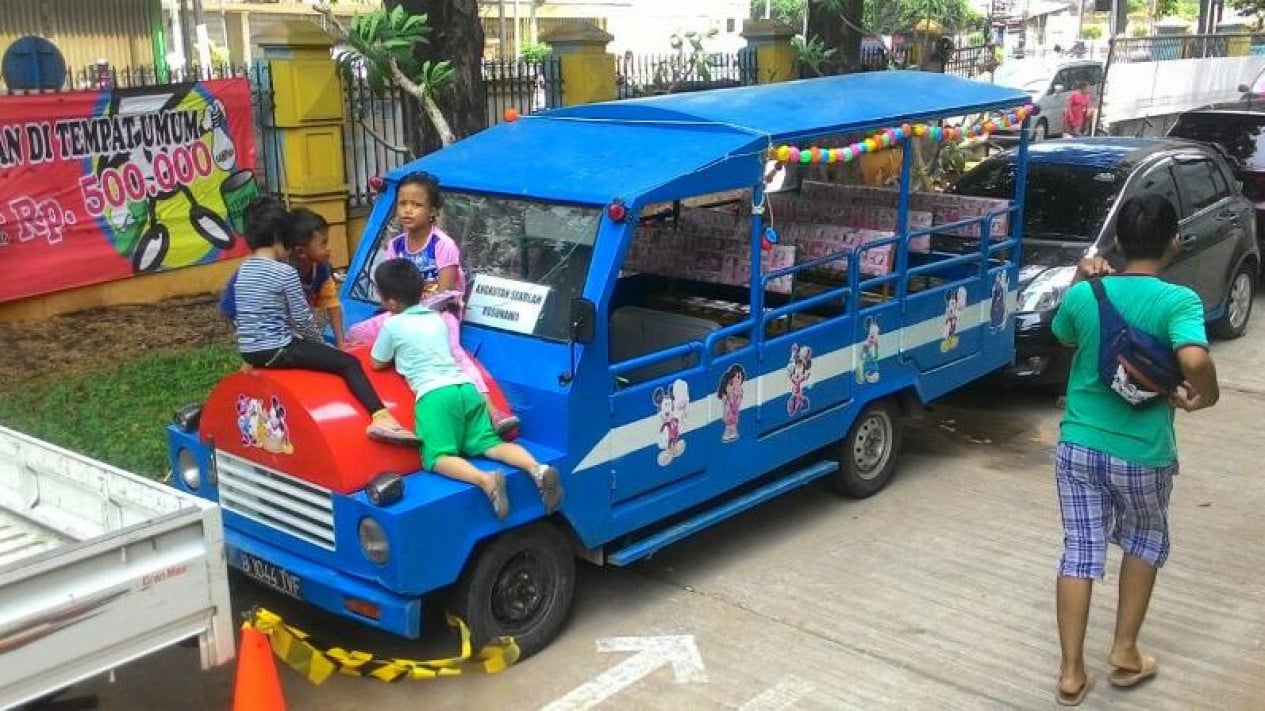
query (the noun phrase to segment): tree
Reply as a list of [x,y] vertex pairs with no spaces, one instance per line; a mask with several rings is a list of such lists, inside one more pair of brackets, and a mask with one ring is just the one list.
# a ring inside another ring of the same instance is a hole
[[840,69],[845,72],[858,70],[861,66],[861,42],[864,31],[863,26],[864,0],[811,0],[808,6],[808,29],[807,34],[810,41],[818,41],[825,49],[834,49],[841,65]]
[[1265,0],[1228,0],[1227,4],[1239,13],[1246,16],[1254,18],[1256,22],[1256,29],[1260,30],[1265,23]]
[[765,15],[767,6],[771,19],[798,29],[803,27],[807,0],[751,0],[750,14],[752,18],[763,19]]
[[[433,30],[427,43],[415,45],[412,52],[418,62],[451,62],[452,81],[435,93],[435,101],[451,125],[456,138],[467,136],[487,128],[487,112],[482,83],[482,65],[484,37],[476,0],[385,0],[388,7],[403,7],[406,12],[414,15],[425,14]],[[446,145],[440,138],[440,129],[430,121],[435,131],[423,131],[421,147],[424,153]]]
[[909,29],[922,20],[932,19],[954,33],[975,29],[980,26],[984,18],[976,12],[966,0],[868,0],[865,4],[864,23],[867,30],[883,35]]

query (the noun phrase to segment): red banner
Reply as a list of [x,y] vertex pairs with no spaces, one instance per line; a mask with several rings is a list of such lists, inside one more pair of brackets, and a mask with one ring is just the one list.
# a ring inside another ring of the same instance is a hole
[[240,233],[243,207],[258,193],[254,175],[255,153],[249,83],[246,79],[229,79],[132,89],[0,96],[0,281],[0,302],[142,274],[213,262],[246,253]]

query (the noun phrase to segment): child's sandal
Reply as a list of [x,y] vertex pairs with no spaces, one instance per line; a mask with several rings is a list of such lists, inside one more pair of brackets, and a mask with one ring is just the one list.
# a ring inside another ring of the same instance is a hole
[[367,434],[369,438],[386,443],[407,446],[415,446],[420,444],[416,434],[397,424],[388,424],[377,422],[372,422],[367,429]]
[[555,513],[562,500],[564,494],[559,471],[554,467],[546,465],[540,465],[531,474],[540,492],[542,501],[548,514]]
[[504,472],[498,470],[491,473],[494,479],[494,484],[492,490],[485,492],[493,508],[494,513],[498,520],[503,520],[508,516],[509,508],[508,494],[506,484],[506,480]]

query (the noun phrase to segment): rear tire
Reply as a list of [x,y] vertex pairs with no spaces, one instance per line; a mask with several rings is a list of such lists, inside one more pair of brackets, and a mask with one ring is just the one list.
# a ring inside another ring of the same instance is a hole
[[454,610],[469,626],[476,649],[498,637],[507,636],[515,638],[523,659],[544,648],[558,636],[569,615],[575,592],[575,560],[568,540],[558,528],[548,523],[539,522],[500,535],[479,551],[454,587],[452,603]]
[[847,435],[837,446],[836,452],[839,462],[839,470],[831,476],[831,484],[837,493],[848,498],[861,499],[874,495],[886,486],[894,474],[902,439],[898,408],[893,401],[885,400],[868,405],[855,420]]
[[1243,335],[1249,322],[1255,293],[1255,270],[1250,263],[1246,262],[1239,266],[1231,282],[1226,301],[1224,315],[1211,324],[1209,329],[1212,336],[1222,340],[1234,339]]

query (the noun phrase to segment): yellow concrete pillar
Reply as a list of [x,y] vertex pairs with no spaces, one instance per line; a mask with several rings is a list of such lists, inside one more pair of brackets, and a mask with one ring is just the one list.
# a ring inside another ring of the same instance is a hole
[[741,33],[756,56],[757,83],[763,84],[787,81],[799,78],[797,57],[790,41],[796,34],[796,30],[788,25],[775,20],[755,19],[757,20],[744,20]]
[[276,24],[256,39],[270,68],[274,110],[273,119],[265,129],[265,134],[274,133],[280,150],[279,162],[282,195],[291,207],[302,205],[320,214],[329,222],[333,264],[340,267],[348,265],[350,248],[347,231],[347,186],[343,145],[344,97],[342,82],[331,55],[334,39],[315,24],[304,20],[294,20]]
[[613,100],[617,97],[615,57],[605,50],[614,37],[589,22],[564,25],[541,37],[541,41],[551,46],[553,54],[559,58],[562,81],[562,103],[567,106]]

